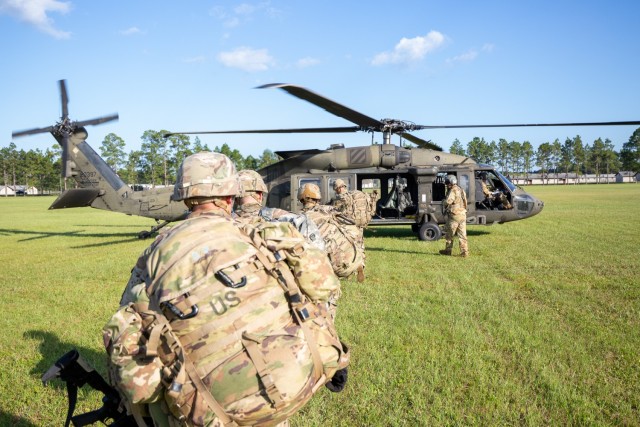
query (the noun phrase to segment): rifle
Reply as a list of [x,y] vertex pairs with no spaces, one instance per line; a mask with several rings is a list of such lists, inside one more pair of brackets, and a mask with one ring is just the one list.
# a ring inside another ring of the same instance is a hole
[[[79,427],[95,423],[99,421],[103,424],[114,427],[133,427],[138,426],[133,416],[127,414],[120,405],[121,398],[117,390],[109,385],[98,372],[94,369],[81,357],[76,349],[72,349],[57,360],[41,378],[44,386],[53,378],[59,378],[66,383],[69,402],[69,406],[65,423],[65,427],[69,427],[70,421],[75,427]],[[100,409],[73,416],[77,398],[77,389],[87,384],[93,388],[103,393],[103,405]]]

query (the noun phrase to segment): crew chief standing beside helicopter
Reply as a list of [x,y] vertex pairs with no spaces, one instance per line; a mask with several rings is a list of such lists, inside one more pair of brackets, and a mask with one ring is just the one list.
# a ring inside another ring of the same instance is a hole
[[458,237],[461,257],[468,257],[469,254],[466,231],[466,223],[467,201],[466,195],[463,189],[457,185],[457,178],[453,175],[447,175],[445,182],[448,190],[443,205],[446,215],[445,234],[446,246],[444,250],[440,250],[440,254],[447,255],[452,255],[453,241],[454,235]]

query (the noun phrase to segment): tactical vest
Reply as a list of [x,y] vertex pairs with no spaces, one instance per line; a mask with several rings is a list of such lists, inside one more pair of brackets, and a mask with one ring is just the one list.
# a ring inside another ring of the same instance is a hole
[[372,204],[372,198],[367,194],[358,190],[355,190],[337,195],[335,206],[341,213],[351,219],[356,226],[361,227],[366,227],[375,213],[375,200]]
[[341,223],[334,213],[312,209],[304,213],[317,225],[325,244],[325,249],[335,273],[339,278],[346,278],[354,274],[359,267],[364,265],[364,253],[363,246],[358,244],[361,234],[357,226]]
[[448,200],[452,193],[454,197],[453,203],[446,205],[446,211],[454,215],[466,214],[467,208],[467,200],[465,191],[461,187],[454,185],[449,191],[446,196]]
[[105,345],[110,356],[110,378],[129,402],[135,405],[164,401],[171,414],[169,419],[184,425],[202,426],[217,420],[226,425],[272,425],[285,420],[303,406],[319,388],[348,363],[348,353],[340,342],[331,317],[327,312],[327,302],[340,292],[339,282],[322,252],[307,245],[290,223],[264,223],[239,229],[230,220],[206,215],[189,219],[174,227],[150,254],[146,265],[150,280],[137,302],[121,308],[104,328]]

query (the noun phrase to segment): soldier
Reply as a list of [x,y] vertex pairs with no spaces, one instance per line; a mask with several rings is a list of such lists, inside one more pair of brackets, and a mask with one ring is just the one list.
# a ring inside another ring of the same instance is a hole
[[[231,218],[231,209],[239,186],[234,164],[221,153],[198,153],[186,158],[180,167],[173,198],[184,202],[190,211],[189,216],[157,238],[138,260],[121,301],[121,307],[104,329],[104,341],[109,355],[111,380],[125,398],[130,413],[152,416],[156,425],[169,426],[288,425],[288,417],[300,409],[323,383],[332,391],[340,391],[346,383],[348,352],[339,342],[328,305],[340,292],[340,283],[324,253],[308,244],[290,223],[264,223],[242,226]],[[318,342],[335,350],[319,352]]]
[[358,227],[352,223],[343,221],[335,207],[319,204],[321,197],[320,189],[316,184],[308,183],[299,189],[298,198],[303,205],[302,212],[316,223],[324,240],[326,252],[337,275],[341,278],[347,278],[355,273],[359,282],[364,282],[364,246],[361,242],[362,234]]
[[241,222],[250,222],[259,217],[259,213],[263,206],[265,196],[268,192],[267,187],[262,178],[258,173],[252,170],[243,170],[238,173],[238,177],[240,186],[240,190],[235,199],[235,211],[238,217]]
[[[333,205],[336,209],[346,221],[342,221],[348,226],[355,224],[357,232],[356,242],[360,246],[363,256],[363,264],[358,268],[357,277],[359,282],[364,281],[364,266],[365,250],[363,233],[366,226],[371,218],[371,211],[370,213],[371,202],[369,196],[362,192],[349,192],[348,188],[344,180],[340,179],[335,179],[333,186],[336,196]],[[361,200],[356,201],[356,196],[363,196]]]
[[461,255],[463,257],[469,257],[469,252],[467,243],[466,228],[466,218],[467,202],[466,195],[463,189],[457,185],[457,178],[453,175],[448,175],[445,179],[445,183],[447,187],[447,193],[443,205],[446,216],[445,234],[446,246],[444,250],[440,250],[440,254],[447,255],[451,255],[452,253],[454,235],[458,237]]
[[486,172],[482,172],[478,175],[481,179],[481,184],[482,192],[485,197],[485,199],[489,199],[489,200],[493,198],[493,194],[491,190],[488,187],[487,179],[487,175]]
[[235,200],[235,208],[236,220],[245,224],[255,224],[266,221],[286,221],[292,223],[300,233],[304,236],[308,243],[324,251],[325,249],[324,241],[321,236],[316,224],[304,215],[297,215],[283,209],[263,207],[264,202],[268,189],[261,176],[256,172],[252,170],[243,170],[238,173],[240,186],[240,190]]
[[492,184],[488,181],[488,177],[486,172],[481,172],[479,175],[481,179],[482,192],[485,197],[485,201],[488,202],[489,207],[496,207],[501,210],[507,210],[512,208],[512,206],[503,192],[494,188]]
[[313,183],[306,183],[299,189],[298,196],[298,200],[303,204],[302,212],[305,213],[309,211],[313,211],[327,213],[335,213],[336,209],[332,206],[320,204],[321,198],[321,192],[319,186]]

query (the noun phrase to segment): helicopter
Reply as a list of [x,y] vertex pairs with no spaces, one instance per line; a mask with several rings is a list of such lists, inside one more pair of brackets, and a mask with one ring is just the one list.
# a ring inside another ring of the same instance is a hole
[[[537,215],[545,204],[517,186],[490,165],[477,164],[472,158],[443,152],[439,146],[409,133],[425,129],[545,126],[586,126],[639,125],[640,121],[612,122],[490,125],[426,126],[393,119],[374,119],[302,87],[289,84],[267,84],[258,88],[278,88],[324,109],[328,112],[352,122],[357,126],[290,129],[185,132],[166,133],[165,137],[178,134],[289,133],[315,133],[366,132],[383,134],[383,143],[347,148],[336,143],[325,149],[282,151],[275,152],[282,160],[258,170],[269,190],[266,205],[298,213],[302,208],[295,196],[304,183],[318,183],[323,195],[322,203],[328,203],[334,198],[333,183],[338,178],[343,179],[351,189],[379,191],[376,213],[370,225],[409,224],[422,241],[438,240],[443,234],[439,226],[445,223],[442,202],[446,192],[444,182],[446,175],[455,175],[467,194],[469,202],[468,223],[486,225],[514,221]],[[74,179],[78,187],[63,191],[48,209],[88,207],[156,219],[157,225],[139,233],[138,238],[146,238],[172,222],[186,218],[188,211],[182,202],[172,200],[173,188],[167,187],[133,191],[86,142],[88,135],[85,126],[96,125],[119,119],[117,114],[84,121],[71,121],[68,112],[68,97],[65,80],[59,80],[63,116],[53,126],[13,132],[13,138],[47,132],[51,133],[62,148],[61,177]],[[484,172],[492,186],[509,203],[495,204],[480,198],[480,176]],[[391,135],[398,135],[402,138],[399,146],[391,143]],[[402,139],[415,143],[417,147],[403,146]]]
[[173,187],[157,188],[135,191],[121,179],[93,149],[86,141],[88,134],[84,126],[97,125],[118,120],[118,115],[114,114],[84,121],[73,121],[69,118],[68,109],[69,99],[65,80],[59,80],[59,86],[63,116],[52,126],[13,132],[13,138],[50,132],[62,148],[61,159],[61,177],[66,178],[74,178],[78,188],[64,190],[48,209],[58,209],[90,206],[94,208],[151,218],[156,220],[157,225],[139,233],[138,238],[147,238],[171,222],[186,218],[188,212],[184,203],[172,200]]
[[[191,132],[175,132],[164,135],[187,134],[335,133],[348,132],[362,132],[382,134],[383,143],[356,147],[345,147],[341,144],[334,144],[325,150],[317,149],[274,152],[283,160],[256,171],[262,176],[269,191],[265,206],[284,209],[297,213],[303,208],[296,196],[300,188],[309,182],[318,185],[322,194],[321,203],[329,204],[336,196],[332,186],[336,179],[343,179],[351,191],[355,189],[376,194],[376,212],[369,225],[410,225],[421,241],[436,241],[442,237],[441,227],[446,221],[443,203],[446,193],[445,178],[452,174],[468,197],[467,223],[471,225],[492,225],[521,220],[539,214],[543,209],[544,203],[514,184],[491,165],[480,164],[468,157],[444,152],[438,145],[409,133],[426,129],[552,126],[589,126],[638,125],[640,121],[572,123],[429,126],[394,119],[375,119],[300,86],[281,83],[259,85],[259,89],[277,88],[323,109],[332,114],[352,122],[356,126],[307,128]],[[494,191],[488,199],[482,191],[483,177],[486,185]],[[392,135],[400,136],[400,145],[391,142]],[[407,146],[403,140],[413,143],[418,147]]]

